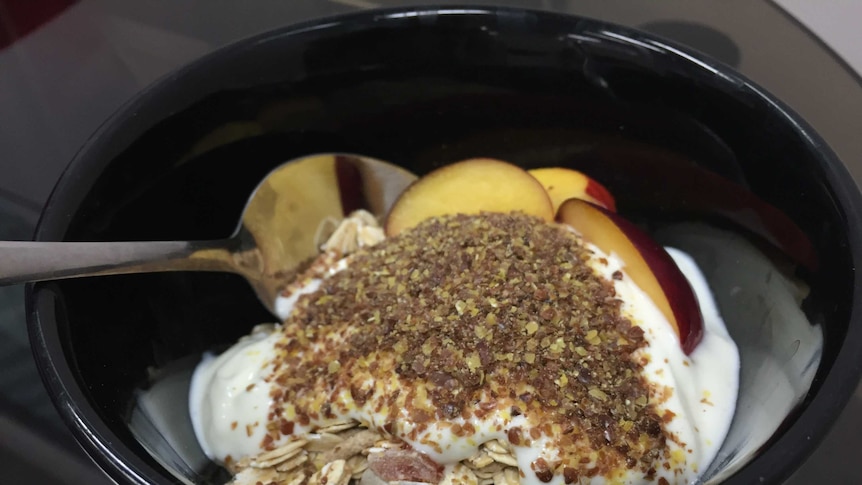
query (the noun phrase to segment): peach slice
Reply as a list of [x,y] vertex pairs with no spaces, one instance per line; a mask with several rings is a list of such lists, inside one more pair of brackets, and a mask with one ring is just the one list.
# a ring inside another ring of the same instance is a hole
[[481,212],[521,212],[539,217],[547,221],[552,221],[554,216],[553,206],[543,186],[532,176],[521,168],[506,162],[485,158],[475,158],[442,167],[426,175],[406,189],[396,201],[389,213],[385,225],[386,236],[394,236],[406,229],[410,228],[431,217],[457,213],[474,214]]
[[689,283],[668,253],[648,235],[636,226],[618,215],[589,202],[574,198],[566,201],[561,205],[557,214],[557,220],[570,226],[580,233],[585,240],[595,245],[605,253],[614,254],[622,260],[625,265],[624,270],[637,286],[649,296],[676,331],[684,353],[690,354],[703,337],[703,320],[698,301]]
[[579,171],[560,167],[549,167],[529,170],[530,174],[534,176],[546,189],[556,212],[564,201],[570,198],[576,198],[588,201],[601,206],[616,213],[616,207],[614,198],[611,194],[603,185]]

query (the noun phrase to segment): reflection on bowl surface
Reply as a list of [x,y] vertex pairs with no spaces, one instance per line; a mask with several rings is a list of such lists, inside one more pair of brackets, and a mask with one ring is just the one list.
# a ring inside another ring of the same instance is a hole
[[[272,168],[293,157],[320,152],[352,152],[390,161],[421,175],[446,163],[476,156],[502,158],[527,168],[558,165],[584,170],[615,193],[620,213],[649,227],[657,238],[690,252],[704,271],[742,357],[740,400],[728,440],[709,475],[732,483],[775,482],[789,475],[816,445],[859,379],[854,360],[862,348],[857,277],[854,273],[862,248],[859,193],[838,161],[807,126],[761,90],[725,67],[645,34],[586,19],[507,9],[369,12],[271,33],[222,49],[154,85],[114,116],[83,149],[63,176],[45,210],[37,238],[44,240],[170,240],[219,238],[230,234],[249,194]],[[47,385],[63,415],[89,453],[116,480],[133,483],[174,483],[179,477],[204,483],[224,481],[226,472],[204,460],[189,433],[186,394],[190,370],[204,351],[225,348],[258,324],[272,319],[243,280],[234,275],[173,273],[61,281],[28,287],[31,338]],[[786,290],[771,267],[805,282],[810,290],[799,311],[799,296]]]

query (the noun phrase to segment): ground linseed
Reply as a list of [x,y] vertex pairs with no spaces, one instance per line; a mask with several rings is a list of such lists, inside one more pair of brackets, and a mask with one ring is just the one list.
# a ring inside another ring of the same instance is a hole
[[[532,464],[533,472],[544,482],[561,473],[567,483],[621,469],[638,469],[650,476],[667,453],[661,419],[649,403],[649,392],[633,353],[646,345],[642,330],[623,317],[612,286],[588,268],[589,253],[571,231],[523,214],[485,214],[477,216],[456,215],[430,219],[413,229],[355,254],[346,269],[325,280],[317,292],[302,297],[284,327],[283,357],[273,378],[277,385],[270,429],[273,439],[294,425],[281,411],[288,402],[296,408],[295,422],[303,424],[332,412],[328,405],[320,405],[322,396],[336,394],[346,385],[357,405],[364,406],[372,393],[347,382],[360,371],[387,380],[394,371],[402,381],[410,402],[423,395],[433,406],[406,406],[411,420],[416,423],[484,415],[503,406],[514,416],[525,415],[528,426],[507,431],[511,444],[525,446],[545,436],[565,450],[553,464],[541,459]],[[375,410],[387,410],[392,420],[379,428],[383,433],[394,433],[397,395],[375,404]],[[475,431],[470,426],[453,425],[452,432],[465,437]],[[315,343],[325,350],[314,353],[301,351]]]

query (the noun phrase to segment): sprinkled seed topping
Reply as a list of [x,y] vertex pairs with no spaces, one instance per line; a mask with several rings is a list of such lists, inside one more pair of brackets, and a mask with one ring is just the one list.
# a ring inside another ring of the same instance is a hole
[[[407,437],[415,440],[431,420],[447,422],[457,418],[482,417],[495,410],[527,418],[528,427],[507,429],[510,444],[524,446],[544,437],[561,451],[553,462],[542,458],[531,467],[543,482],[558,474],[566,478],[605,475],[623,469],[638,469],[647,473],[668,454],[661,419],[650,402],[650,393],[635,352],[646,346],[642,330],[622,316],[612,285],[597,276],[586,263],[592,256],[575,234],[562,227],[525,215],[487,213],[476,216],[457,215],[433,218],[400,235],[354,253],[346,269],[324,280],[318,291],[301,297],[292,315],[286,320],[273,379],[275,384],[270,443],[293,426],[362,407],[387,416],[387,423],[376,426],[382,434],[398,434],[405,421],[414,424]],[[464,425],[452,424],[450,430],[458,437],[474,433],[469,421]],[[350,402],[335,397],[347,394]]]

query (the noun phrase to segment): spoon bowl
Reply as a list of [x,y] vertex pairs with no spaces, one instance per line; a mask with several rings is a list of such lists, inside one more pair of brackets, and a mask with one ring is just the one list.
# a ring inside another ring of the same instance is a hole
[[373,158],[348,154],[316,154],[291,160],[275,168],[261,181],[248,200],[238,226],[233,235],[225,239],[197,241],[107,242],[0,242],[0,259],[5,262],[0,271],[0,285],[76,277],[169,271],[220,271],[240,274],[249,282],[264,305],[274,314],[276,297],[290,279],[297,267],[315,256],[323,239],[326,221],[339,220],[354,210],[365,209],[378,216],[383,215],[396,198],[417,177],[407,170]]

